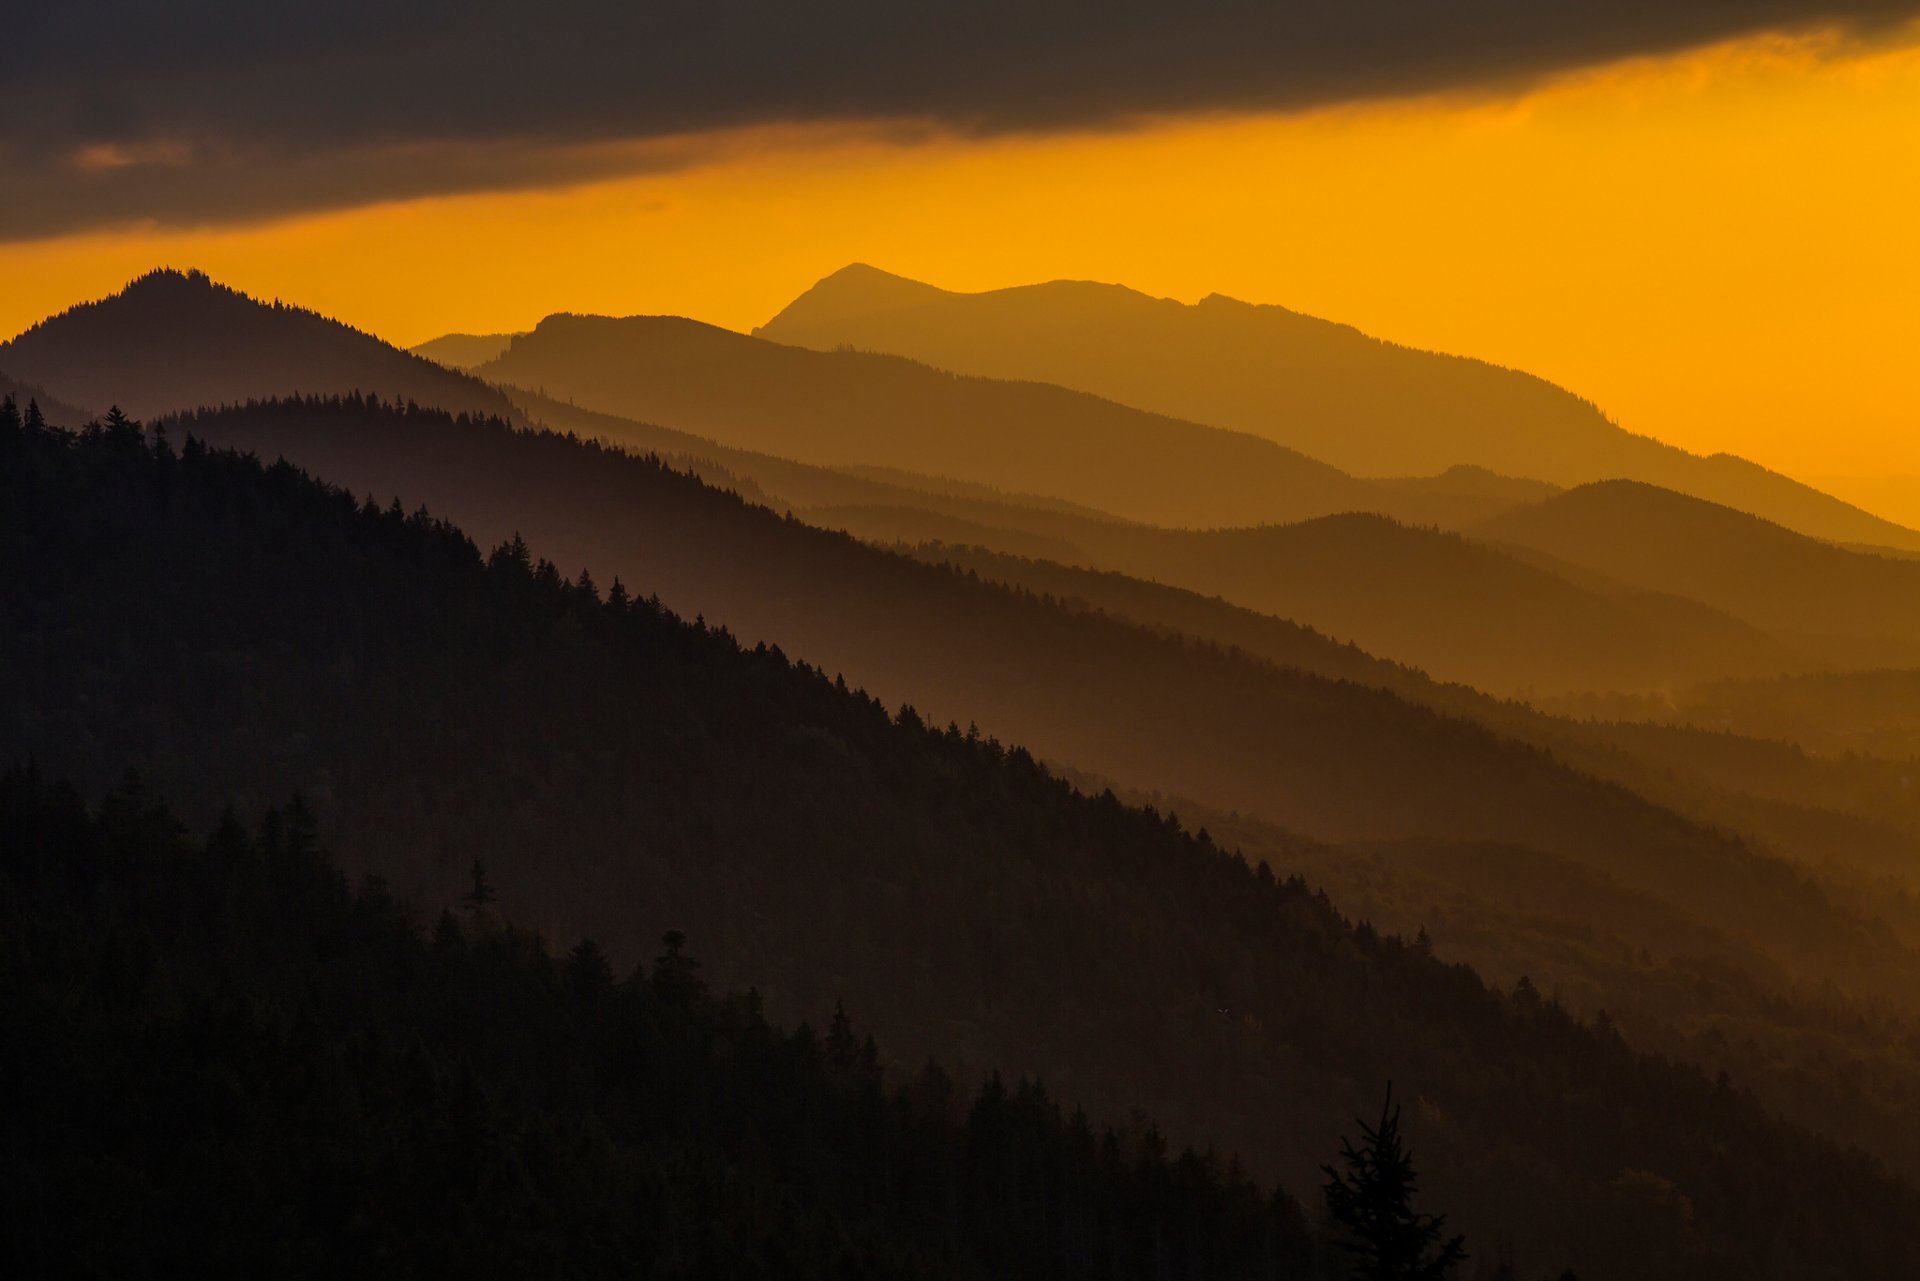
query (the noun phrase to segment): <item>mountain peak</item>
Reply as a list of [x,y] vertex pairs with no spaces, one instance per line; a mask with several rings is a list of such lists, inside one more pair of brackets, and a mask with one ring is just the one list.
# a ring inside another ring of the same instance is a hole
[[374,336],[305,308],[259,300],[198,270],[166,267],[144,273],[115,293],[73,306],[0,345],[0,364],[12,377],[46,388],[79,405],[117,405],[139,419],[168,412],[284,395],[362,392],[454,410],[507,415],[512,411],[504,397],[481,383],[394,348]]
[[949,296],[946,290],[885,271],[860,261],[843,267],[816,282],[765,325],[752,331],[756,334],[783,322],[828,323],[854,316],[862,316],[914,306]]

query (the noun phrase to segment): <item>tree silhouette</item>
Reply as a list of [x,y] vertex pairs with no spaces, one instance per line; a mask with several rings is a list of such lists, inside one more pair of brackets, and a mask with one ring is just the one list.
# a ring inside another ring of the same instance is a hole
[[1359,1122],[1362,1140],[1358,1147],[1350,1140],[1342,1140],[1343,1171],[1329,1165],[1322,1167],[1329,1179],[1322,1189],[1328,1213],[1347,1235],[1342,1245],[1357,1260],[1354,1275],[1360,1281],[1439,1281],[1452,1276],[1467,1256],[1461,1235],[1441,1242],[1446,1216],[1419,1214],[1411,1205],[1418,1179],[1399,1129],[1400,1108],[1393,1102],[1390,1082],[1378,1124]]
[[661,995],[684,1001],[690,999],[703,988],[696,974],[700,962],[684,953],[687,937],[683,931],[671,928],[662,935],[663,953],[655,958],[653,976],[656,989]]
[[603,949],[591,938],[582,940],[568,955],[564,966],[568,984],[575,993],[584,999],[592,999],[611,989],[615,985],[612,969]]
[[478,912],[488,907],[497,901],[497,894],[491,884],[482,861],[477,858],[473,862],[470,872],[472,886],[463,898],[469,909]]

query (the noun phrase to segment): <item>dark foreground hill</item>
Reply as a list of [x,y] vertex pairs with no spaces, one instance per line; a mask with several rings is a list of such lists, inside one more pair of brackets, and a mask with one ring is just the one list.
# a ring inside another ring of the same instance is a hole
[[1917,962],[1866,916],[1839,909],[1806,874],[1627,791],[1572,771],[1545,752],[1377,690],[1289,670],[979,582],[780,517],[645,460],[555,435],[358,402],[290,402],[174,419],[172,429],[294,460],[357,491],[425,503],[489,543],[524,532],[557,559],[643,582],[674,610],[787,649],[895,704],[911,703],[936,723],[978,723],[990,733],[1128,786],[1154,788],[1261,815],[1315,835],[1345,838],[1449,837],[1490,839],[1568,855],[1620,881],[1663,898],[1698,925],[1668,946],[1750,972],[1787,973],[1905,999]]
[[[184,797],[189,814],[302,788],[352,864],[445,902],[477,856],[491,868],[502,911],[566,937],[598,936],[624,968],[671,924],[707,941],[719,983],[760,982],[774,1011],[820,1011],[843,996],[909,1064],[936,1049],[962,1074],[1037,1071],[1097,1116],[1144,1103],[1176,1138],[1231,1139],[1254,1167],[1305,1186],[1340,1128],[1389,1076],[1418,1107],[1426,1193],[1480,1241],[1511,1241],[1527,1272],[1571,1262],[1584,1276],[1811,1279],[1912,1274],[1920,1262],[1920,1197],[1867,1161],[1771,1120],[1740,1090],[1633,1052],[1526,992],[1508,999],[1416,948],[1349,924],[1300,884],[1280,882],[1160,816],[1073,793],[1018,750],[898,716],[805,667],[557,572],[511,545],[485,561],[457,530],[323,488],[293,470],[200,450],[150,452],[131,428],[70,440],[45,434],[0,438],[0,553],[25,572],[3,578],[5,750],[77,773],[91,790],[130,763]],[[244,1036],[244,1002],[194,1035]],[[234,1086],[226,1077],[196,1084],[191,1097],[216,1110]],[[516,1038],[528,1024],[509,1017],[496,1034]]]
[[955,293],[855,264],[820,281],[755,334],[786,344],[895,353],[965,374],[1056,383],[1176,417],[1261,435],[1362,476],[1401,475],[1469,464],[1566,485],[1626,476],[1726,504],[1829,540],[1920,549],[1919,534],[1733,455],[1698,456],[1619,428],[1590,403],[1536,376],[1475,360],[1386,343],[1345,325],[1215,295],[1191,306],[1112,285],[1064,281],[972,294]]
[[[100,412],[115,404],[136,417],[279,395],[363,392],[450,409],[511,415],[506,399],[485,384],[316,313],[278,302],[262,303],[196,272],[160,270],[138,278],[117,294],[70,308],[0,345],[0,370]],[[78,417],[60,425],[79,426]]]
[[10,1276],[153,1275],[853,1278],[1153,1278],[1159,1269],[1238,1281],[1308,1281],[1317,1251],[1297,1202],[1259,1189],[1213,1154],[1172,1154],[1150,1126],[1101,1130],[1032,1083],[988,1081],[969,1096],[935,1065],[886,1077],[873,1044],[838,1015],[824,1035],[769,1026],[756,995],[711,995],[677,935],[655,961],[619,978],[592,941],[558,957],[478,903],[423,930],[419,911],[371,880],[356,890],[318,852],[305,808],[271,811],[251,836],[230,821],[200,842],[138,788],[116,791],[90,816],[75,794],[16,772],[0,778],[0,998],[7,1013],[0,1068],[16,1101],[0,1163],[10,1202],[0,1261]]

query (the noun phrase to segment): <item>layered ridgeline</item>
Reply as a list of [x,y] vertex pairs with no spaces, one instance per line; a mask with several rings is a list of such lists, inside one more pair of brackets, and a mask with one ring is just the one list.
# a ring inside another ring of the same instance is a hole
[[11,1202],[0,1262],[9,1275],[432,1275],[704,1278],[1151,1277],[1157,1268],[1238,1281],[1309,1281],[1330,1245],[1313,1241],[1298,1203],[1258,1188],[1213,1154],[1170,1155],[1150,1125],[1102,1130],[1028,1082],[961,1088],[934,1064],[892,1075],[842,1014],[821,1034],[770,1027],[755,995],[711,995],[678,935],[654,961],[620,977],[591,940],[557,957],[476,898],[423,933],[420,912],[373,881],[354,891],[318,851],[304,807],[271,811],[252,835],[230,822],[205,841],[191,839],[147,793],[122,788],[89,814],[75,795],[16,772],[0,778],[0,995],[8,1012],[0,1069],[18,1098],[0,1164]]
[[[160,270],[134,280],[122,292],[63,311],[0,345],[0,371],[100,413],[115,405],[136,417],[278,395],[367,393],[451,409],[511,415],[502,395],[477,380],[391,346],[370,335],[303,308],[258,301],[196,273]],[[62,425],[77,426],[84,419],[77,414]]]
[[0,397],[13,400],[24,415],[31,409],[37,411],[45,421],[56,426],[76,428],[97,415],[61,400],[41,387],[25,384],[0,371]]
[[[1831,758],[1871,756],[1902,766],[1920,757],[1920,670],[1909,668],[1814,674],[1768,680],[1720,680],[1649,696],[1603,695],[1570,696],[1553,702],[1562,711],[1585,717],[1711,726],[1733,733],[1789,741]],[[1903,771],[1911,787],[1911,771]]]
[[[1899,762],[1859,756],[1823,760],[1780,739],[1794,739],[1772,722],[1757,722],[1758,736],[1730,733],[1719,721],[1733,700],[1776,683],[1719,681],[1655,700],[1624,697],[1567,701],[1574,711],[1611,710],[1614,719],[1575,719],[1544,713],[1529,703],[1497,699],[1468,686],[1439,682],[1417,669],[1387,661],[1301,625],[1167,585],[964,545],[923,543],[896,548],[904,554],[1055,599],[1065,607],[1088,610],[1211,642],[1282,667],[1392,691],[1410,702],[1461,717],[1548,751],[1586,773],[1616,781],[1687,813],[1744,833],[1801,862],[1863,885],[1893,882],[1904,894],[1920,890],[1920,805]],[[1903,705],[1890,674],[1864,673],[1857,683],[1892,697],[1887,716],[1914,718],[1912,696]],[[1849,686],[1855,677],[1823,677],[1777,683],[1782,690],[1807,685],[1798,701],[1812,715],[1818,691]],[[1843,702],[1842,716],[1862,713],[1859,696]],[[1625,718],[1628,712],[1641,712],[1641,724]]]
[[[668,457],[720,485],[815,524],[878,542],[969,544],[1175,584],[1302,623],[1441,676],[1498,692],[1653,691],[1718,677],[1768,675],[1804,669],[1811,659],[1751,625],[1691,600],[1613,582],[1590,572],[1514,555],[1459,536],[1359,512],[1288,524],[1235,529],[1166,529],[1027,494],[1004,493],[894,470],[821,467],[747,450],[509,388],[516,404],[538,422]],[[1453,483],[1501,507],[1540,497],[1538,489],[1457,468]]]
[[[226,802],[303,791],[350,861],[442,902],[466,888],[465,868],[483,860],[503,912],[567,938],[596,935],[624,969],[670,925],[703,940],[719,984],[761,983],[774,1010],[819,1012],[842,996],[908,1065],[935,1049],[962,1074],[1036,1071],[1099,1117],[1144,1103],[1180,1138],[1232,1138],[1253,1166],[1306,1186],[1342,1126],[1390,1075],[1419,1117],[1425,1193],[1477,1241],[1510,1241],[1528,1273],[1567,1263],[1589,1276],[1787,1278],[1904,1275],[1920,1266],[1920,1198],[1869,1163],[1775,1121],[1737,1089],[1635,1054],[1605,1030],[1585,1030],[1530,992],[1503,998],[1425,952],[1348,924],[1302,886],[1279,882],[1158,815],[1076,795],[1017,750],[898,716],[813,670],[558,573],[511,545],[485,561],[455,529],[327,490],[291,469],[195,450],[150,452],[130,427],[78,439],[0,432],[0,551],[26,572],[3,578],[7,754],[28,754],[95,787],[131,763],[181,798],[196,823]],[[484,1023],[500,1053],[538,1055],[539,1006]],[[248,1036],[247,1005],[230,994],[192,1044],[219,1046]],[[402,1026],[409,951],[377,967]],[[163,935],[225,908],[192,900],[164,907]],[[223,1074],[218,1089],[189,1080],[191,1100],[230,1099],[237,1083]],[[379,939],[377,896],[359,930]],[[111,974],[142,973],[116,951]],[[361,982],[343,963],[324,982]]]
[[1728,611],[1812,651],[1852,665],[1920,666],[1920,560],[1841,548],[1734,509],[1637,482],[1614,481],[1583,486],[1493,518],[1473,529],[1477,536],[1538,552],[1647,589],[1682,594]]
[[444,335],[409,349],[415,354],[454,369],[469,370],[496,358],[505,351],[517,334],[509,333],[480,335],[461,333]]
[[1463,462],[1565,485],[1619,477],[1639,479],[1754,512],[1806,533],[1833,541],[1920,548],[1920,535],[1733,455],[1701,457],[1622,430],[1589,403],[1535,376],[1477,361],[1389,344],[1354,329],[1273,306],[1255,306],[1215,294],[1192,306],[1111,285],[1064,281],[976,294],[953,293],[856,264],[828,276],[755,333],[781,343],[827,350],[844,346],[901,355],[969,375],[1043,381],[1095,393],[1139,408],[1263,436],[1365,477],[1435,471]]
[[1563,854],[1669,902],[1696,924],[1669,947],[1750,972],[1798,974],[1857,992],[1907,993],[1916,962],[1873,922],[1836,906],[1809,877],[1739,841],[1565,766],[1549,754],[1386,692],[1281,667],[974,581],[757,508],[650,461],[555,435],[361,403],[294,402],[174,419],[170,430],[293,460],[356,491],[426,503],[488,543],[522,532],[557,559],[644,583],[672,608],[783,647],[896,703],[909,702],[939,723],[973,721],[1054,758],[1129,786],[1158,788],[1226,809],[1249,810],[1323,838],[1486,838]]
[[492,382],[525,388],[593,410],[682,429],[726,445],[829,465],[875,465],[1065,499],[1128,519],[1200,528],[1291,520],[1345,511],[1380,511],[1416,521],[1459,524],[1517,501],[1468,477],[1435,477],[1423,484],[1372,484],[1257,435],[1200,425],[1042,383],[960,377],[898,357],[844,351],[820,352],[780,345],[678,317],[550,316],[473,373]]

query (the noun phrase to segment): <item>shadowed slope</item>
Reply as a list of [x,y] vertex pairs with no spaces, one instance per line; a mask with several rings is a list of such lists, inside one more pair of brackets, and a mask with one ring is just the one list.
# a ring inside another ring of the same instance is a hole
[[1833,909],[1803,875],[1623,790],[1570,771],[1546,754],[1378,691],[1280,669],[968,580],[744,504],[654,464],[560,438],[369,406],[296,403],[198,415],[169,424],[170,430],[291,458],[355,489],[427,503],[489,542],[522,530],[564,562],[596,565],[655,590],[670,607],[779,645],[894,702],[910,702],[937,723],[977,721],[985,730],[1128,785],[1157,787],[1334,837],[1440,835],[1495,839],[1568,853],[1704,914],[1701,937],[1739,966],[1769,969],[1780,959],[1853,985],[1883,985],[1899,967],[1882,928]]
[[42,322],[0,346],[0,369],[79,403],[103,409],[114,404],[136,417],[276,395],[363,392],[461,411],[511,413],[503,397],[480,382],[311,311],[279,303],[265,304],[194,273],[160,270],[137,279],[116,295],[74,307]]
[[[0,538],[41,550],[30,575],[0,579],[21,719],[4,724],[10,752],[38,741],[94,785],[132,758],[181,788],[197,817],[227,797],[304,788],[356,860],[447,898],[474,856],[486,858],[505,906],[566,931],[597,933],[627,959],[668,920],[714,942],[721,982],[763,982],[773,1008],[819,1011],[841,994],[910,1062],[932,1045],[970,1064],[1043,1069],[1060,1091],[1102,1113],[1135,1102],[1154,1108],[1178,1137],[1233,1138],[1263,1167],[1307,1174],[1385,1075],[1421,1102],[1424,1190],[1481,1239],[1513,1243],[1529,1273],[1551,1266],[1640,1278],[1831,1278],[1906,1274],[1920,1264],[1915,1193],[1870,1163],[1770,1119],[1744,1094],[1582,1028],[1530,991],[1506,999],[1416,948],[1349,924],[1298,884],[1280,884],[1158,815],[1072,794],[1026,755],[886,711],[783,657],[562,578],[518,548],[482,561],[457,530],[320,488],[292,470],[196,451],[155,456],[118,431],[81,442],[0,440]],[[196,1026],[213,1050],[260,1023],[245,1004]],[[493,1019],[488,1048],[527,1054],[536,1020]],[[226,898],[195,898],[164,914],[165,928],[223,910]],[[186,1094],[195,1103],[232,1097],[217,1074]],[[145,977],[137,951],[114,954],[122,982]],[[345,962],[321,976],[329,984],[362,976]],[[414,971],[379,969],[392,992]],[[149,628],[128,644],[128,618]]]
[[1817,537],[1920,549],[1920,535],[1728,454],[1702,457],[1623,431],[1593,405],[1531,374],[1387,343],[1345,326],[1271,306],[1258,306],[1215,295],[1190,306],[1112,285],[1062,281],[977,294],[951,293],[856,264],[822,280],[756,333],[779,342],[822,349],[844,346],[898,354],[966,374],[1056,382],[1164,414],[1262,435],[1362,476],[1438,471],[1462,462],[1567,485],[1625,475],[1751,510]]

